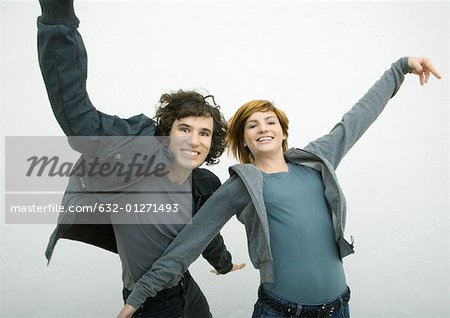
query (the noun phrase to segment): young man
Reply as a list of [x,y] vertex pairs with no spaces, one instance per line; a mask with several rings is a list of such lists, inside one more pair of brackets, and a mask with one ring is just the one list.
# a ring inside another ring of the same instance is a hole
[[[131,180],[103,180],[99,177],[84,177],[74,173],[70,178],[68,188],[63,199],[63,206],[98,206],[96,201],[108,202],[108,198],[113,200],[114,196],[105,196],[104,192],[116,194],[129,190],[134,191],[136,184],[144,185],[146,190],[131,197],[122,195],[128,203],[146,199],[148,192],[154,193],[160,191],[170,198],[172,190],[186,189],[184,185],[191,184],[189,202],[193,215],[220,185],[220,181],[212,172],[198,167],[204,162],[216,164],[225,147],[226,123],[217,106],[208,103],[209,97],[192,91],[179,91],[175,93],[162,95],[155,122],[143,114],[126,119],[108,115],[96,110],[89,99],[86,89],[87,67],[87,57],[82,39],[77,30],[79,21],[75,14],[72,0],[40,0],[42,14],[38,19],[38,47],[39,61],[52,109],[59,124],[67,136],[72,147],[83,154],[76,166],[85,172],[100,158],[107,164],[125,167],[135,164],[134,155],[141,154],[142,164],[154,155],[155,161],[168,165],[167,175],[156,176],[132,176]],[[102,220],[64,214],[58,221],[58,225],[50,239],[46,254],[49,262],[58,238],[77,240],[119,253],[122,262],[124,287],[123,296],[126,301],[140,275],[146,272],[185,225],[162,222],[151,224],[146,220],[137,220],[135,224],[120,224],[109,218],[110,214],[101,214]],[[209,306],[203,294],[187,271],[180,280],[171,282],[155,297],[145,302],[136,313],[140,317],[210,317]],[[234,266],[220,234],[215,237],[202,254],[220,274],[242,268],[244,264]],[[154,135],[170,136],[168,146],[155,141]],[[100,136],[87,140],[83,140],[82,136]]]

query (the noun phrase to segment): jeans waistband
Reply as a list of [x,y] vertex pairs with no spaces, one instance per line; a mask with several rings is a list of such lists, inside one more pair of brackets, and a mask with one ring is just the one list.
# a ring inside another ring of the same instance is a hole
[[346,291],[338,298],[330,303],[326,303],[322,305],[304,305],[284,300],[281,300],[272,296],[265,292],[262,286],[260,286],[258,292],[258,296],[261,301],[265,304],[271,307],[275,310],[281,312],[284,316],[289,317],[310,318],[314,318],[331,317],[334,311],[341,309],[344,305],[349,302],[350,298],[350,289],[347,287]]

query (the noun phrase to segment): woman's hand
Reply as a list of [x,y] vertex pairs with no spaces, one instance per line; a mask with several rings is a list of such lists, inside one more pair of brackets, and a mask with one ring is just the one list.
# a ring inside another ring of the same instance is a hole
[[426,57],[408,57],[408,65],[412,73],[418,75],[420,80],[420,84],[423,85],[428,82],[428,81],[430,77],[430,73],[434,75],[436,78],[441,79],[441,76],[436,70],[432,64],[430,59]]
[[134,313],[135,313],[137,309],[136,309],[130,305],[126,304],[125,305],[122,309],[117,316],[117,318],[131,318]]

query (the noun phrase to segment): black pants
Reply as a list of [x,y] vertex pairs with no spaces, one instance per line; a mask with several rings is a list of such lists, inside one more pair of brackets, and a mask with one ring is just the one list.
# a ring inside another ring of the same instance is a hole
[[[163,290],[157,293],[154,297],[148,298],[144,303],[135,313],[132,317],[147,318],[211,318],[212,316],[210,312],[208,303],[204,295],[197,284],[187,271],[183,276],[178,285],[172,288]],[[123,289],[123,297],[125,301],[131,292],[127,289]]]

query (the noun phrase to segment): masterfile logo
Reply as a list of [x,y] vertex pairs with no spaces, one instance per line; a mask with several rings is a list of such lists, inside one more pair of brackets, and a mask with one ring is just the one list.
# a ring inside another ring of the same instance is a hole
[[55,223],[56,219],[61,223],[101,224],[110,223],[128,224],[132,223],[147,224],[185,224],[190,222],[192,214],[192,194],[191,177],[182,185],[170,182],[168,175],[173,158],[167,147],[171,142],[169,137],[140,136],[136,137],[101,136],[71,137],[41,137],[6,136],[5,141],[5,191],[5,223]]

